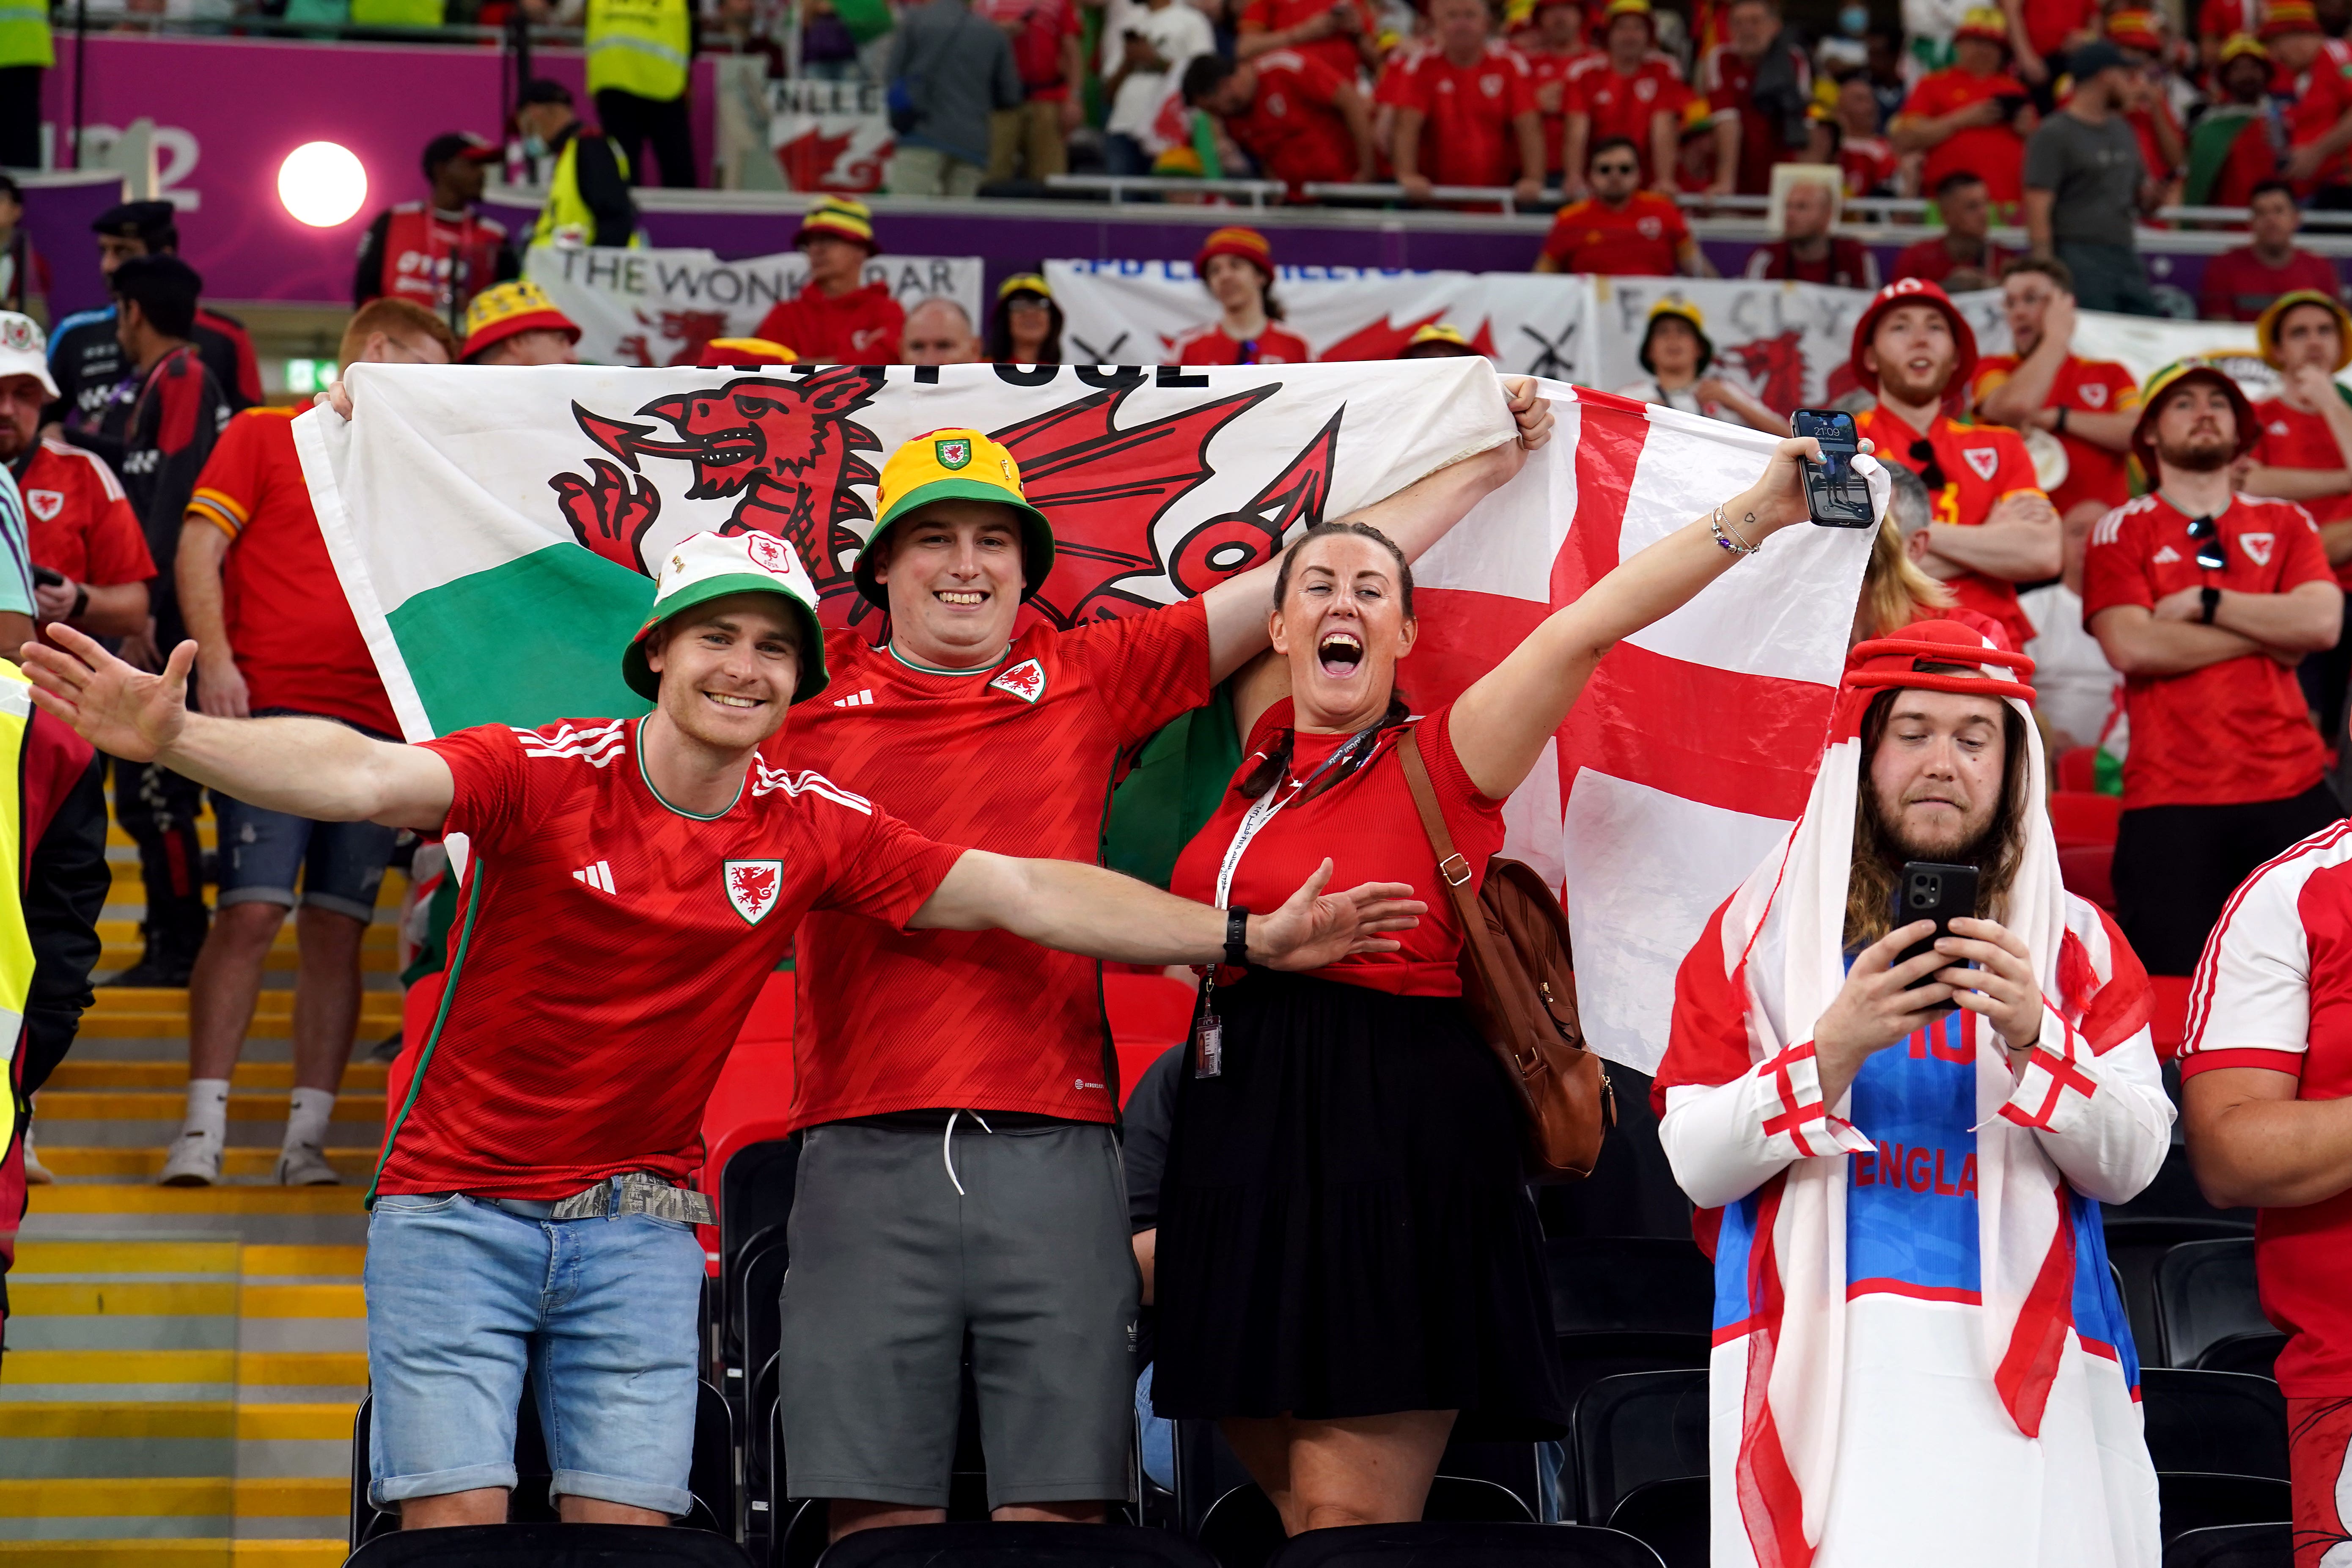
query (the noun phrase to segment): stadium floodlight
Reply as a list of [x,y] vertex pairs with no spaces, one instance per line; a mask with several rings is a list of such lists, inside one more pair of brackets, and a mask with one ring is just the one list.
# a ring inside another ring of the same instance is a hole
[[311,226],[325,228],[341,226],[358,213],[367,198],[367,174],[360,159],[345,146],[328,141],[312,141],[297,148],[284,159],[278,174],[278,193],[282,205],[299,221]]

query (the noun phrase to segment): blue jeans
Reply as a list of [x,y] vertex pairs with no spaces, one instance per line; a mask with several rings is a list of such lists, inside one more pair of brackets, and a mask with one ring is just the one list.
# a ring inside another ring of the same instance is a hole
[[[219,827],[218,905],[265,900],[291,910],[297,903],[296,884],[298,873],[302,886],[299,902],[340,913],[364,923],[372,921],[379,889],[399,830],[370,822],[321,822],[251,805],[215,791],[214,805]],[[296,710],[275,708],[257,710],[256,716],[301,715]]]
[[370,1501],[382,1509],[406,1499],[515,1485],[516,1414],[529,1369],[552,1473],[551,1498],[568,1494],[683,1516],[692,1508],[688,1488],[697,1405],[697,1320],[706,1254],[691,1226],[644,1215],[555,1222],[529,1220],[465,1194],[379,1194],[371,1214],[364,1276],[373,1410],[370,1447]]

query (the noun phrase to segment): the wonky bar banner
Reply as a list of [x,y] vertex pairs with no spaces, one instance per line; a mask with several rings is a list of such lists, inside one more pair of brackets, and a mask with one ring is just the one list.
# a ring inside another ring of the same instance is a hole
[[[410,739],[480,724],[642,712],[619,679],[619,653],[652,600],[646,563],[698,530],[768,532],[793,543],[819,584],[826,623],[881,637],[884,619],[855,595],[847,568],[873,518],[878,466],[900,441],[938,427],[972,426],[1007,444],[1058,538],[1054,571],[1025,614],[1065,626],[1168,605],[1269,559],[1290,531],[1391,495],[1435,469],[1509,438],[1500,386],[1484,360],[1207,370],[968,366],[761,374],[593,368],[353,366],[354,420],[307,414],[295,431],[329,550]],[[1567,883],[1588,1024],[1606,1054],[1646,1071],[1661,1052],[1674,968],[1711,908],[1760,857],[1803,801],[1850,624],[1868,535],[1803,528],[1784,535],[1686,608],[1612,651],[1554,749],[1510,804],[1511,851]],[[1751,483],[1770,449],[1769,438],[1558,385],[1559,436],[1419,565],[1423,634],[1400,680],[1423,711],[1447,700],[1622,557]]]

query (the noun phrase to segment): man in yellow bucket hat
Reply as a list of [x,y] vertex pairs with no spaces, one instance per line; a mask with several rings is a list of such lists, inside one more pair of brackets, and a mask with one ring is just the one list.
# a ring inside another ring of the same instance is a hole
[[2258,495],[2300,501],[2321,527],[2322,542],[2341,584],[2352,585],[2352,414],[2335,379],[2352,361],[2352,313],[2332,294],[2303,289],[2282,295],[2262,312],[2254,326],[2263,359],[2280,374],[2279,392],[2255,405],[2254,413],[2261,433],[2252,453],[2256,467],[2246,476],[2245,489]]
[[[959,1412],[959,1366],[970,1345],[992,1510],[997,1518],[1093,1521],[1127,1491],[1138,1279],[1113,1129],[1119,1092],[1095,964],[982,931],[892,932],[846,914],[815,912],[800,930],[793,1127],[809,1131],[798,1170],[780,1385],[789,1495],[831,1498],[833,1532],[944,1518]],[[857,789],[877,789],[919,829],[1002,852],[1092,862],[1099,857],[1110,785],[1124,756],[1267,647],[1273,561],[1163,608],[1057,626],[1020,612],[1053,570],[1057,543],[1012,453],[977,428],[933,429],[900,445],[881,468],[875,527],[852,567],[858,592],[887,616],[881,633],[835,631],[825,640],[832,687],[794,725],[793,760]],[[1497,425],[1495,446],[1355,514],[1419,555],[1549,436],[1549,413],[1528,382],[1507,383],[1517,426]]]
[[539,284],[525,279],[495,286],[478,294],[467,307],[465,337],[459,354],[460,363],[488,365],[577,364],[576,345],[582,335],[581,329],[561,311]]
[[[654,1525],[689,1512],[703,1248],[691,1226],[712,1220],[708,1198],[684,1184],[702,1160],[702,1109],[761,985],[818,904],[880,935],[1003,928],[1030,942],[1147,964],[1246,961],[1301,970],[1389,947],[1422,908],[1394,883],[1324,896],[1328,865],[1278,910],[1241,919],[1072,860],[1017,859],[936,842],[782,750],[788,714],[832,691],[814,585],[789,544],[768,535],[703,533],[679,541],[659,561],[651,613],[620,654],[624,680],[655,707],[640,720],[571,719],[531,730],[485,724],[414,746],[373,740],[328,719],[210,717],[185,707],[194,642],[181,642],[160,676],[138,672],[68,626],[24,652],[37,703],[104,751],[163,766],[262,808],[467,837],[472,860],[457,915],[444,1000],[429,1034],[414,1047],[370,1198],[366,1296],[373,1407],[369,1500],[413,1528],[504,1521],[514,1485],[515,1419],[528,1368],[537,1384],[563,1520]],[[828,1127],[809,1146],[821,1164],[857,1130]],[[900,1232],[887,1207],[859,1216],[859,1227]],[[949,1352],[947,1442],[953,1444],[956,1361]]]

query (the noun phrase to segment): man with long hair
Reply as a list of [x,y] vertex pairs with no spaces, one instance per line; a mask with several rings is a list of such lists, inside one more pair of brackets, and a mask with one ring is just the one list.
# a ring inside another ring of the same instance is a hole
[[2133,443],[2155,489],[2103,518],[2093,530],[2084,562],[2084,620],[2122,674],[2130,737],[2113,877],[2119,921],[2153,973],[2188,974],[2237,884],[2287,846],[2344,816],[2323,775],[2327,759],[2294,672],[2305,655],[2335,647],[2343,606],[2312,517],[2298,504],[2232,492],[2231,468],[2256,444],[2255,414],[2235,382],[2217,368],[2193,360],[2167,367],[2150,379]]
[[[1669,1044],[1654,1088],[1664,1146],[1717,1267],[1711,1559],[1719,1565],[1902,1557],[1942,1563],[2153,1562],[2159,1545],[2155,1477],[2142,1437],[2132,1333],[2104,1252],[2099,1205],[2131,1199],[2158,1171],[2173,1120],[2150,1039],[2147,976],[2112,921],[2062,886],[2026,660],[1958,624],[1928,620],[1853,648],[1805,814],[1712,919],[1678,974]],[[1957,866],[1977,871],[1974,918],[1951,919],[1947,936],[1914,913],[1917,877],[1952,876]]]

